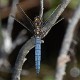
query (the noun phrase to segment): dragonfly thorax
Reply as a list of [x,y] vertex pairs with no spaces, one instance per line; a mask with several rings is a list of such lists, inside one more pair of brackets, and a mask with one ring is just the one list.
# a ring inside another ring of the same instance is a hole
[[41,34],[41,20],[39,16],[35,17],[34,20],[35,30],[34,31],[36,36],[40,36]]

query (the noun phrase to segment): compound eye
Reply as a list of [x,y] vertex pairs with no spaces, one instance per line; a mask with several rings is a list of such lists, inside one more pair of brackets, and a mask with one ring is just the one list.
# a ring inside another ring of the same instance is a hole
[[34,20],[35,26],[40,26],[41,25],[41,21],[39,16],[35,17]]
[[35,18],[35,22],[39,23],[37,22],[41,21],[37,18]]

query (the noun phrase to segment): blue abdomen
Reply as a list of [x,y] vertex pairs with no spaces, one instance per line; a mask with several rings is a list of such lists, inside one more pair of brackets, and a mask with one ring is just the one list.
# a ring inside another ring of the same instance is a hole
[[36,37],[35,40],[35,65],[37,74],[39,74],[40,70],[40,66],[41,56],[41,38],[40,37]]

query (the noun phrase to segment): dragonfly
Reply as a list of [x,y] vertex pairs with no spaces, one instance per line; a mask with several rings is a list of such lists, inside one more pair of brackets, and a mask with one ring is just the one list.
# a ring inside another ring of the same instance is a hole
[[[44,42],[41,38],[41,35],[43,35],[47,33],[48,32],[44,33],[44,31],[42,31],[43,26],[44,26],[47,21],[46,20],[43,24],[42,18],[40,16],[36,16],[34,19],[34,21],[33,21],[29,18],[25,12],[19,4],[17,4],[18,11],[21,12],[18,14],[22,15],[19,17],[23,17],[21,19],[23,20],[20,21],[17,19],[12,15],[10,16],[12,17],[19,23],[29,31],[34,35],[35,41],[35,63],[36,73],[39,74],[40,72],[41,56],[41,43],[45,43]],[[63,17],[62,19],[58,20],[53,26],[60,22],[60,21],[64,19]],[[31,26],[26,26],[27,24]],[[31,24],[28,24],[29,23]]]
[[[18,12],[19,10],[21,17],[22,15],[22,21],[20,21],[17,19],[12,15],[10,16],[12,17],[19,23],[23,26],[33,34],[35,39],[35,63],[36,73],[39,74],[40,73],[40,69],[41,57],[41,42],[42,42],[41,38],[42,30],[41,31],[42,25],[42,20],[40,16],[36,16],[34,19],[34,21],[31,20],[27,15],[19,4],[17,4]],[[25,24],[30,23],[30,27],[25,26],[27,25]],[[24,22],[26,23],[23,23]]]

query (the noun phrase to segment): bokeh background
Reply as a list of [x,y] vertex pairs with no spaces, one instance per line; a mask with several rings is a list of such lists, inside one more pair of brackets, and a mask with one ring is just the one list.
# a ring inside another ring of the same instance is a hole
[[[27,57],[27,61],[25,62],[23,66],[23,70],[21,76],[21,80],[54,80],[55,73],[56,69],[56,66],[57,60],[63,39],[68,23],[69,19],[72,17],[75,10],[80,3],[79,0],[72,0],[71,2],[60,17],[65,19],[63,20],[54,26],[49,33],[43,40],[44,40],[44,44],[42,44],[42,48],[41,63],[41,69],[40,74],[37,78],[35,68],[34,52],[34,48],[32,49],[26,57]],[[9,15],[11,11],[12,4],[14,0],[0,0],[0,49],[0,80],[11,80],[12,72],[18,54],[21,48],[25,43],[26,41],[30,39],[31,35],[32,36],[34,35],[29,32],[30,31],[26,31],[24,27],[19,24],[18,22],[14,21],[13,28],[11,34],[11,38],[13,43],[15,41],[17,37],[24,28],[25,32],[26,33],[23,33],[25,37],[26,38],[22,44],[16,46],[11,52],[7,53],[3,50],[1,50],[3,45],[4,45],[3,42],[5,38],[3,38],[2,34],[2,30],[4,29],[6,30],[7,28]],[[80,80],[80,74],[79,75],[75,77],[70,74],[70,72],[73,68],[77,68],[79,71],[80,72],[80,21],[79,21],[74,32],[74,40],[78,43],[76,44],[72,43],[71,46],[72,49],[74,50],[75,56],[71,56],[71,60],[67,65],[66,71],[66,75],[64,76],[64,80]],[[34,17],[38,15],[39,15],[40,6],[39,4],[39,0],[20,0],[19,2],[21,6],[25,12],[30,18],[30,19],[34,20]],[[48,18],[58,5],[60,4],[61,0],[44,0],[44,21],[48,20]],[[20,20],[21,20],[21,15],[20,17],[19,12],[16,12],[16,18]],[[76,75],[78,73],[77,69],[74,73]],[[28,23],[27,26],[30,26]],[[7,40],[6,43],[8,43]],[[14,10],[15,12],[15,9]],[[70,52],[69,53],[70,55]]]

